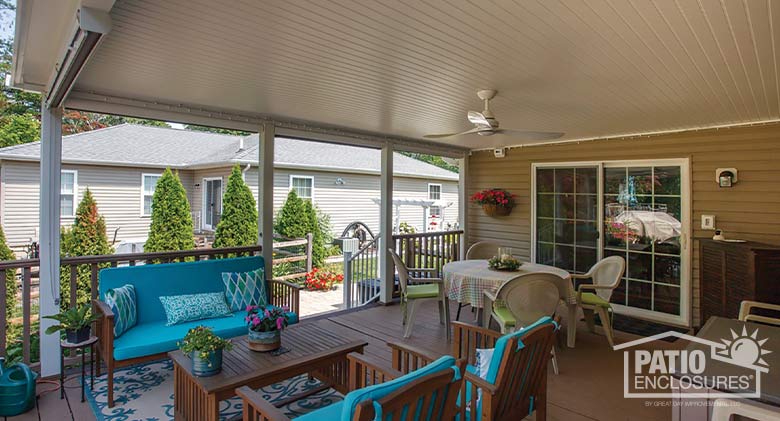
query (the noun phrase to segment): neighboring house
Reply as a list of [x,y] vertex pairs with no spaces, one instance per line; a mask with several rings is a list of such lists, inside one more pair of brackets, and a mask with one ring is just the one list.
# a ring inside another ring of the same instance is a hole
[[[157,179],[167,166],[177,171],[187,191],[197,231],[213,231],[221,213],[221,196],[232,166],[238,163],[243,167],[246,181],[257,198],[258,135],[243,137],[174,129],[126,124],[63,137],[61,199],[61,225],[72,225],[76,207],[86,187],[93,192],[101,213],[106,218],[109,240],[116,233],[119,242],[141,242],[147,237],[150,220],[151,199]],[[302,197],[310,199],[331,218],[334,234],[338,235],[352,221],[361,221],[378,232],[379,206],[373,201],[380,196],[380,150],[286,138],[275,138],[274,209],[278,211],[292,187]],[[0,148],[0,219],[10,245],[17,250],[36,238],[39,214],[39,168],[40,142]],[[458,224],[458,174],[397,153],[394,160],[394,195],[396,199],[436,200],[444,209],[445,226]],[[432,220],[426,220],[419,206],[402,206],[397,218],[420,230]],[[429,209],[429,214],[439,214],[438,207]]]

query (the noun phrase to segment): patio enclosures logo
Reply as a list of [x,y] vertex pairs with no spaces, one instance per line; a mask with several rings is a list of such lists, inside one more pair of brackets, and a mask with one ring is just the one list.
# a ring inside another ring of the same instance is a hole
[[[764,360],[763,356],[772,352],[766,348],[767,339],[761,337],[758,328],[750,332],[743,325],[742,332],[731,330],[731,337],[717,342],[672,331],[625,343],[614,347],[615,350],[624,350],[624,398],[665,399],[683,396],[687,398],[707,398],[732,397],[759,398],[761,394],[761,375],[769,371],[768,363]],[[628,349],[672,336],[690,341],[691,345],[684,350],[674,349]],[[718,390],[729,390],[728,394]]]

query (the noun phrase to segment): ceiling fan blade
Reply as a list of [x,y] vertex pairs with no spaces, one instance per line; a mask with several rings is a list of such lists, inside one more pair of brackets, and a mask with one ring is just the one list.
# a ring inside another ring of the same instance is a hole
[[553,132],[531,131],[526,130],[504,129],[497,129],[496,132],[500,134],[511,136],[519,137],[523,138],[527,140],[551,140],[558,139],[565,135],[565,133],[559,132]]
[[433,134],[425,135],[422,137],[429,139],[438,139],[451,137],[469,134],[478,132],[481,129],[477,128],[473,128],[473,129],[458,133],[440,134]]
[[467,115],[468,119],[472,124],[486,126],[491,126],[490,122],[487,119],[482,113],[474,111],[468,111]]

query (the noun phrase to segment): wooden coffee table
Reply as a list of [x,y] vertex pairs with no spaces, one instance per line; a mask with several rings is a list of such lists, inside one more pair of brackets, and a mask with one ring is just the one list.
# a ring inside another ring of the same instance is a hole
[[[174,411],[176,420],[219,421],[219,401],[236,396],[235,389],[242,386],[258,388],[273,384],[303,374],[308,374],[323,382],[326,386],[307,392],[306,396],[331,386],[341,393],[347,393],[347,354],[354,352],[362,353],[368,342],[327,332],[318,322],[305,322],[290,327],[282,333],[282,346],[291,350],[276,357],[270,354],[251,351],[248,347],[246,335],[233,339],[233,349],[223,353],[223,368],[219,374],[209,377],[197,377],[191,374],[191,360],[180,351],[169,352],[169,356],[174,361]],[[282,403],[294,401],[297,397]]]

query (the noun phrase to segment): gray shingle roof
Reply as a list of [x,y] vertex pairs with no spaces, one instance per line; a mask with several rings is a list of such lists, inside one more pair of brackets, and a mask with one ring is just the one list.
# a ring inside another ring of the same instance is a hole
[[[230,165],[234,163],[257,163],[258,149],[258,137],[256,133],[243,139],[244,149],[239,151],[242,137],[168,128],[125,124],[63,137],[62,162],[73,163],[151,167],[195,168],[209,166]],[[380,151],[373,149],[277,137],[275,145],[275,166],[311,167],[312,169],[341,170],[348,172],[380,172]],[[394,157],[394,174],[401,175],[457,179],[457,174],[421,161],[396,153]],[[0,159],[38,161],[40,157],[40,141],[26,144],[0,148]]]

